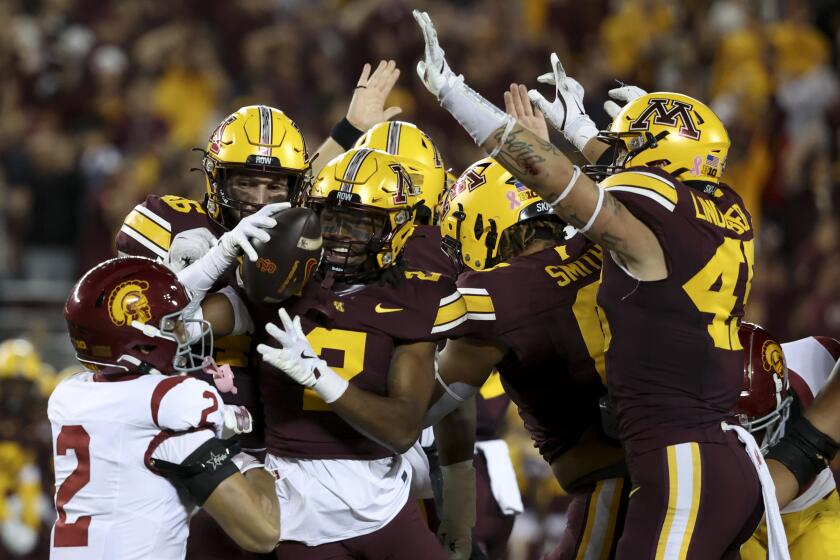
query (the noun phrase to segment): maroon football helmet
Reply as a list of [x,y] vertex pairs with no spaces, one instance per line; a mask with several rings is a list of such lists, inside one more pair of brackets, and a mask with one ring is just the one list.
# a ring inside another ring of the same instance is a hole
[[[120,257],[103,262],[86,273],[73,288],[66,302],[64,312],[69,334],[78,359],[90,368],[102,373],[164,373],[183,372],[201,369],[204,357],[211,355],[213,342],[209,322],[190,319],[192,308],[187,309],[191,299],[186,289],[166,266],[144,257]],[[202,349],[198,354],[193,353],[192,346]]]
[[764,328],[755,324],[742,322],[739,328],[739,338],[743,347],[744,357],[743,383],[740,397],[735,406],[735,412],[741,425],[755,435],[764,430],[764,435],[761,445],[761,451],[765,452],[784,435],[792,401],[786,362],[781,346]]

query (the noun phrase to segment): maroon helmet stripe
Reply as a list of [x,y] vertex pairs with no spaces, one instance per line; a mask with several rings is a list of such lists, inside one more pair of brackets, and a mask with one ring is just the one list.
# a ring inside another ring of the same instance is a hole
[[158,424],[158,415],[161,402],[164,396],[173,388],[189,378],[185,376],[176,376],[174,377],[169,377],[160,382],[154,389],[151,400],[151,407],[152,419],[156,426]]

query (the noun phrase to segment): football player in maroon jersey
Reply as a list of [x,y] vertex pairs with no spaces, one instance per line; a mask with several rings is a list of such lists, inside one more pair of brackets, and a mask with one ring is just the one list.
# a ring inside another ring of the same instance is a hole
[[[740,390],[740,342],[736,333],[753,275],[753,231],[749,215],[737,193],[720,181],[730,142],[725,129],[715,114],[698,100],[676,93],[647,94],[630,102],[617,115],[600,151],[614,145],[616,158],[601,170],[606,177],[598,184],[583,173],[555,146],[541,139],[467,87],[448,67],[429,16],[414,12],[426,40],[425,58],[417,66],[423,82],[476,141],[521,181],[541,195],[561,218],[604,248],[605,256],[597,303],[605,310],[602,325],[606,333],[606,378],[615,409],[634,487],[617,553],[618,558],[687,556],[734,558],[759,521],[765,504],[775,553],[784,554],[785,540],[770,479],[753,438],[739,426],[726,423]],[[555,55],[552,60],[558,112],[576,126],[563,131],[579,150],[584,149],[598,131],[581,119],[566,118],[581,115],[582,88],[571,86]],[[740,471],[741,477],[725,476]]]
[[[267,323],[265,340],[256,348],[264,358],[259,377],[266,421],[267,467],[278,475],[277,490],[284,514],[278,558],[394,558],[445,558],[441,545],[425,524],[414,501],[409,499],[412,470],[401,454],[416,442],[434,383],[435,346],[465,321],[465,305],[452,280],[439,273],[406,269],[400,256],[413,226],[413,209],[409,199],[413,162],[375,150],[357,147],[328,163],[306,194],[305,204],[320,214],[325,252],[320,271],[300,297],[289,299],[280,310],[281,327]],[[260,324],[277,320],[275,308],[266,310]]]

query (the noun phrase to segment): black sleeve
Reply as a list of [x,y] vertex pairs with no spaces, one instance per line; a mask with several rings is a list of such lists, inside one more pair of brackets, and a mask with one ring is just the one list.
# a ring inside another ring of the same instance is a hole
[[180,464],[172,463],[154,458],[150,459],[151,465],[158,471],[165,475],[175,485],[184,489],[194,500],[197,505],[202,506],[217,487],[225,480],[239,471],[231,459],[239,450],[239,443],[235,440],[225,440],[214,438],[207,441],[199,447]]

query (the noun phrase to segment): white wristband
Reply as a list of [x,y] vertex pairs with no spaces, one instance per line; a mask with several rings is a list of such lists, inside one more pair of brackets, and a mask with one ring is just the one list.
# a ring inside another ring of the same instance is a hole
[[596,185],[599,191],[599,196],[597,201],[596,206],[591,217],[584,227],[579,229],[579,233],[584,233],[590,229],[594,223],[602,208],[603,203],[605,194],[605,190],[599,186]]
[[340,376],[327,366],[325,361],[321,360],[319,364],[315,369],[320,376],[312,387],[327,404],[331,403],[337,400],[342,396],[349,386],[349,382]]
[[570,180],[566,186],[563,190],[549,205],[553,207],[557,205],[561,201],[570,193],[576,181],[580,175],[580,168],[576,166],[573,166],[573,174]]
[[491,134],[503,126],[512,127],[516,120],[494,105],[463,83],[463,77],[459,77],[441,90],[440,105],[451,113],[479,146],[483,144]]

